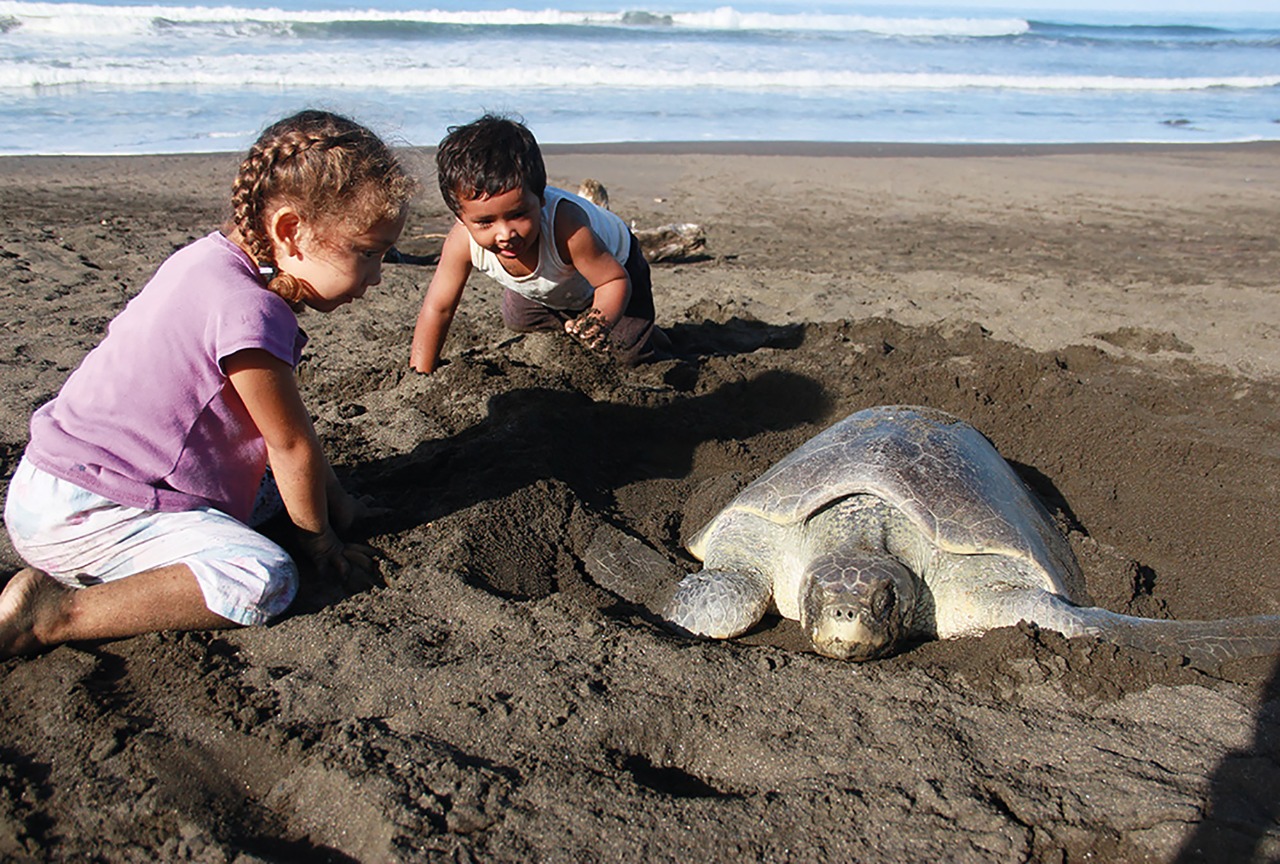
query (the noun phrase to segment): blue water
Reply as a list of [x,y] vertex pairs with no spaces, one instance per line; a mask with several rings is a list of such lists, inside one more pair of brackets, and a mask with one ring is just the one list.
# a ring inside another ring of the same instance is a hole
[[373,6],[326,0],[218,4],[37,3],[0,0],[0,153],[139,153],[241,150],[269,120],[305,106],[321,106],[353,115],[399,143],[435,144],[450,124],[464,122],[489,109],[520,114],[543,142],[762,140],[937,142],[1218,142],[1280,139],[1280,13],[1055,12],[823,2],[688,0],[639,0],[625,4],[584,0],[487,2],[372,0]]

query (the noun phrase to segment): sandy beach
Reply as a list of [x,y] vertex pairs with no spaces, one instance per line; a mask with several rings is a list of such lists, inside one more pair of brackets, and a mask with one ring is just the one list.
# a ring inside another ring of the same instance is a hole
[[[290,614],[268,627],[221,632],[165,633],[0,662],[0,859],[15,861],[464,861],[1258,862],[1280,860],[1280,669],[1269,657],[1213,668],[1021,625],[857,665],[809,653],[794,624],[774,618],[732,642],[687,641],[658,627],[645,606],[696,565],[681,543],[759,472],[833,421],[873,404],[928,404],[964,417],[988,436],[1066,528],[1098,606],[1153,618],[1204,619],[1280,611],[1280,143],[1214,146],[936,147],[755,144],[546,147],[550,182],[573,190],[587,176],[608,187],[612,208],[639,227],[698,222],[708,237],[702,254],[653,266],[658,320],[686,359],[620,370],[555,337],[504,332],[494,286],[474,277],[446,346],[447,365],[429,377],[406,369],[414,317],[450,216],[436,193],[428,150],[408,155],[424,184],[400,246],[411,262],[387,265],[383,284],[351,308],[301,320],[311,338],[300,372],[305,400],[343,482],[392,509],[366,535],[384,554],[385,586],[352,596],[310,573]],[[168,253],[221,224],[237,156],[0,158],[0,461],[5,485],[27,441],[27,424]],[[590,549],[599,532],[624,532],[668,563],[670,578],[645,597],[615,593],[593,576]],[[0,579],[22,566],[4,538]]]

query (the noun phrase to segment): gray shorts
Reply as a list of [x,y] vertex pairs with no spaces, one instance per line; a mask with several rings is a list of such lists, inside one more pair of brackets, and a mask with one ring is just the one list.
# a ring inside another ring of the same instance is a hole
[[[624,365],[633,366],[655,359],[655,355],[670,342],[656,326],[650,267],[636,238],[632,235],[628,258],[625,267],[632,288],[629,301],[622,317],[611,331],[609,341],[611,353]],[[556,310],[521,295],[510,289],[504,289],[501,304],[502,317],[507,328],[516,332],[563,331],[565,322],[586,310]]]

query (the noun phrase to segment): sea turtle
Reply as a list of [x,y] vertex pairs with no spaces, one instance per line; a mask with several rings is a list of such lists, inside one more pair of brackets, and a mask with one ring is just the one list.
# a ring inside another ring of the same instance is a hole
[[1280,615],[1212,621],[1173,621],[1137,618],[1090,606],[1079,566],[1067,542],[1039,502],[980,431],[952,415],[925,407],[887,406],[862,410],[836,423],[775,464],[741,492],[688,542],[689,551],[703,562],[703,569],[684,577],[661,615],[680,632],[725,639],[753,628],[772,603],[781,615],[798,621],[818,652],[839,659],[864,660],[885,656],[914,641],[972,635],[1024,621],[1071,636],[1092,635],[1162,653],[1176,653],[1204,663],[1280,652]]

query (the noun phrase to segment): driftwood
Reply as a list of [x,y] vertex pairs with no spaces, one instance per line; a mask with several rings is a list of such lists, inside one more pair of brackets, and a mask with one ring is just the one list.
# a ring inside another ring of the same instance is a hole
[[694,223],[672,223],[652,229],[632,229],[647,260],[651,262],[680,260],[689,258],[703,251],[707,242],[702,227]]
[[[687,259],[703,251],[706,244],[705,232],[700,225],[693,223],[672,223],[649,229],[639,229],[632,223],[631,228],[647,260],[651,262],[668,261]],[[606,209],[610,209],[607,189],[599,181],[589,178],[581,182],[577,195]]]

